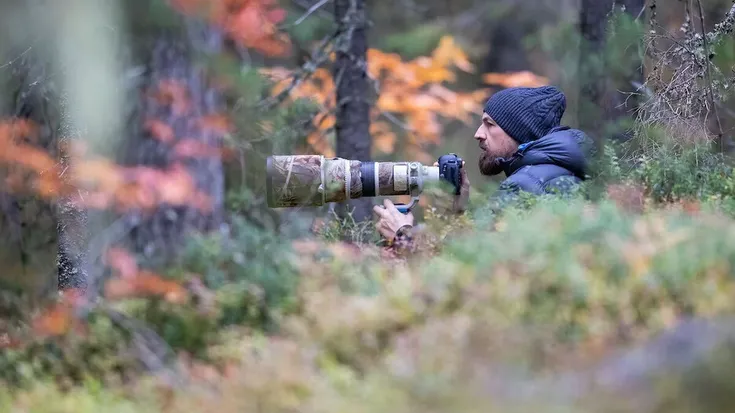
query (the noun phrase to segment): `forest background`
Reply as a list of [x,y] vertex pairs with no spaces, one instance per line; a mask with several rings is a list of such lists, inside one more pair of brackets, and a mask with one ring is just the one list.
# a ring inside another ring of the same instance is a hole
[[[735,183],[731,161],[735,111],[732,94],[735,77],[735,4],[729,0],[372,1],[356,0],[77,0],[55,1],[33,0],[0,4],[0,214],[0,407],[10,412],[161,411],[517,411],[543,408],[570,411],[719,411],[732,400],[733,298]],[[265,157],[272,154],[313,153],[363,160],[431,162],[452,151],[469,161],[473,211],[460,219],[442,212],[442,191],[423,196],[418,215],[430,228],[419,253],[406,259],[393,256],[372,229],[369,198],[351,202],[354,213],[340,207],[269,209],[265,204]],[[499,180],[480,176],[473,166],[478,147],[472,138],[486,98],[505,86],[559,85],[569,100],[563,123],[584,129],[593,139],[591,177],[579,199],[530,198],[494,216],[481,208]]]

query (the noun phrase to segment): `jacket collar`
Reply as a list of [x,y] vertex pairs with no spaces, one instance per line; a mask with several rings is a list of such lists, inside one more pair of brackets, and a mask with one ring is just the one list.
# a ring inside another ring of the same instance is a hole
[[[568,146],[567,142],[572,141],[566,136],[555,135],[554,137],[550,136],[556,132],[566,131],[571,128],[567,126],[559,126],[552,129],[544,136],[536,140],[521,144],[513,155],[500,161],[506,176],[510,176],[519,169],[528,164],[538,164],[540,159],[547,158],[546,151],[566,153],[571,150],[570,154],[576,154],[579,149],[575,143],[573,148]],[[559,166],[575,169],[576,163],[573,165],[566,165],[562,164]],[[531,156],[527,161],[523,158],[527,156]]]

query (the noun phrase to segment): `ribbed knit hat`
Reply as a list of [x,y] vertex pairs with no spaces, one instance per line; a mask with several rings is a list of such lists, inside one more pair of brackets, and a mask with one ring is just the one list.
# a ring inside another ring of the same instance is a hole
[[566,107],[566,97],[558,88],[551,86],[543,86],[534,88],[524,87],[515,87],[502,90],[492,95],[486,103],[484,110],[506,133],[520,144],[527,143],[545,135],[553,128],[559,126]]

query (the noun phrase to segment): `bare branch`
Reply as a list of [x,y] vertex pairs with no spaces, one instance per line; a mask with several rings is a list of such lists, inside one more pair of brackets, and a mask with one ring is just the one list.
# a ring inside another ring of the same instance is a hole
[[[705,33],[701,0],[697,0],[701,30],[695,30],[692,26],[692,10],[693,0],[684,1],[685,19],[678,33],[670,33],[656,23],[656,1],[651,4],[651,29],[646,37],[646,52],[653,60],[653,67],[642,89],[653,93],[642,106],[639,115],[644,124],[656,123],[666,128],[677,128],[680,136],[683,128],[686,134],[709,140],[715,135],[721,141],[724,133],[720,120],[719,111],[723,108],[717,103],[724,99],[724,93],[731,88],[735,78],[724,73],[711,62],[712,49],[726,34],[730,34],[735,23],[735,2],[723,21],[715,25],[715,29],[709,33]],[[707,119],[713,113],[718,126],[716,133],[711,133],[706,126]],[[724,142],[720,142],[720,147],[724,149]]]
[[257,106],[265,110],[270,110],[281,103],[291,95],[291,92],[306,80],[310,78],[321,65],[328,60],[333,47],[333,43],[338,37],[338,32],[336,31],[325,37],[321,42],[319,46],[312,54],[310,58],[299,70],[291,76],[291,84],[277,95],[265,99],[259,102]]
[[[326,11],[322,8],[320,7],[315,10],[312,14],[315,13],[320,17],[326,19],[331,19],[332,16]],[[293,2],[302,8],[307,10],[312,9],[310,8],[314,6],[309,4],[304,0],[293,0]]]
[[311,6],[304,15],[303,15],[293,23],[294,27],[302,22],[308,17],[319,9],[331,0],[320,0],[320,1]]

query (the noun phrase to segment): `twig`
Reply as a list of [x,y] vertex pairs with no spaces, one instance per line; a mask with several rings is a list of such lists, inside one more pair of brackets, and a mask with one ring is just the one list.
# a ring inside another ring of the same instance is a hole
[[13,64],[14,63],[18,60],[20,59],[29,52],[31,51],[32,47],[28,47],[27,49],[20,54],[15,58],[2,65],[0,65],[0,69],[2,69]]
[[[319,17],[321,17],[327,19],[331,19],[332,16],[321,8],[315,9],[315,13],[319,15]],[[293,0],[294,3],[303,8],[308,10],[313,6],[308,4],[303,0]]]
[[381,115],[385,116],[386,118],[396,125],[408,131],[414,131],[414,128],[403,122],[392,114],[388,112],[382,111],[380,111]]
[[304,15],[303,15],[293,23],[293,27],[301,23],[302,22],[309,16],[315,12],[331,0],[320,0],[320,1],[310,7]]
[[[652,29],[647,37],[647,54],[656,60],[652,71],[643,86],[655,93],[641,108],[645,107],[645,116],[638,116],[645,123],[659,123],[666,127],[682,126],[689,130],[697,130],[706,140],[711,134],[704,125],[697,126],[703,118],[706,124],[707,117],[714,108],[720,132],[717,136],[721,138],[724,134],[720,121],[719,113],[716,109],[719,97],[717,87],[720,81],[730,83],[728,79],[720,79],[725,75],[711,63],[709,58],[713,45],[718,43],[723,36],[731,32],[735,19],[735,2],[723,21],[715,26],[714,30],[707,34],[703,24],[701,34],[692,28],[692,16],[693,0],[683,2],[686,17],[680,28],[684,39],[678,38],[656,23],[656,1],[652,1],[650,23]],[[671,44],[663,50],[658,50],[656,39],[663,39]],[[700,8],[700,21],[704,23],[702,9],[701,0],[698,0]]]
[[262,100],[257,106],[265,110],[270,110],[285,100],[290,95],[292,91],[311,76],[321,64],[329,58],[328,48],[339,35],[339,31],[335,31],[323,39],[315,52],[313,52],[309,60],[303,64],[299,71],[291,76],[291,84],[277,95]]

